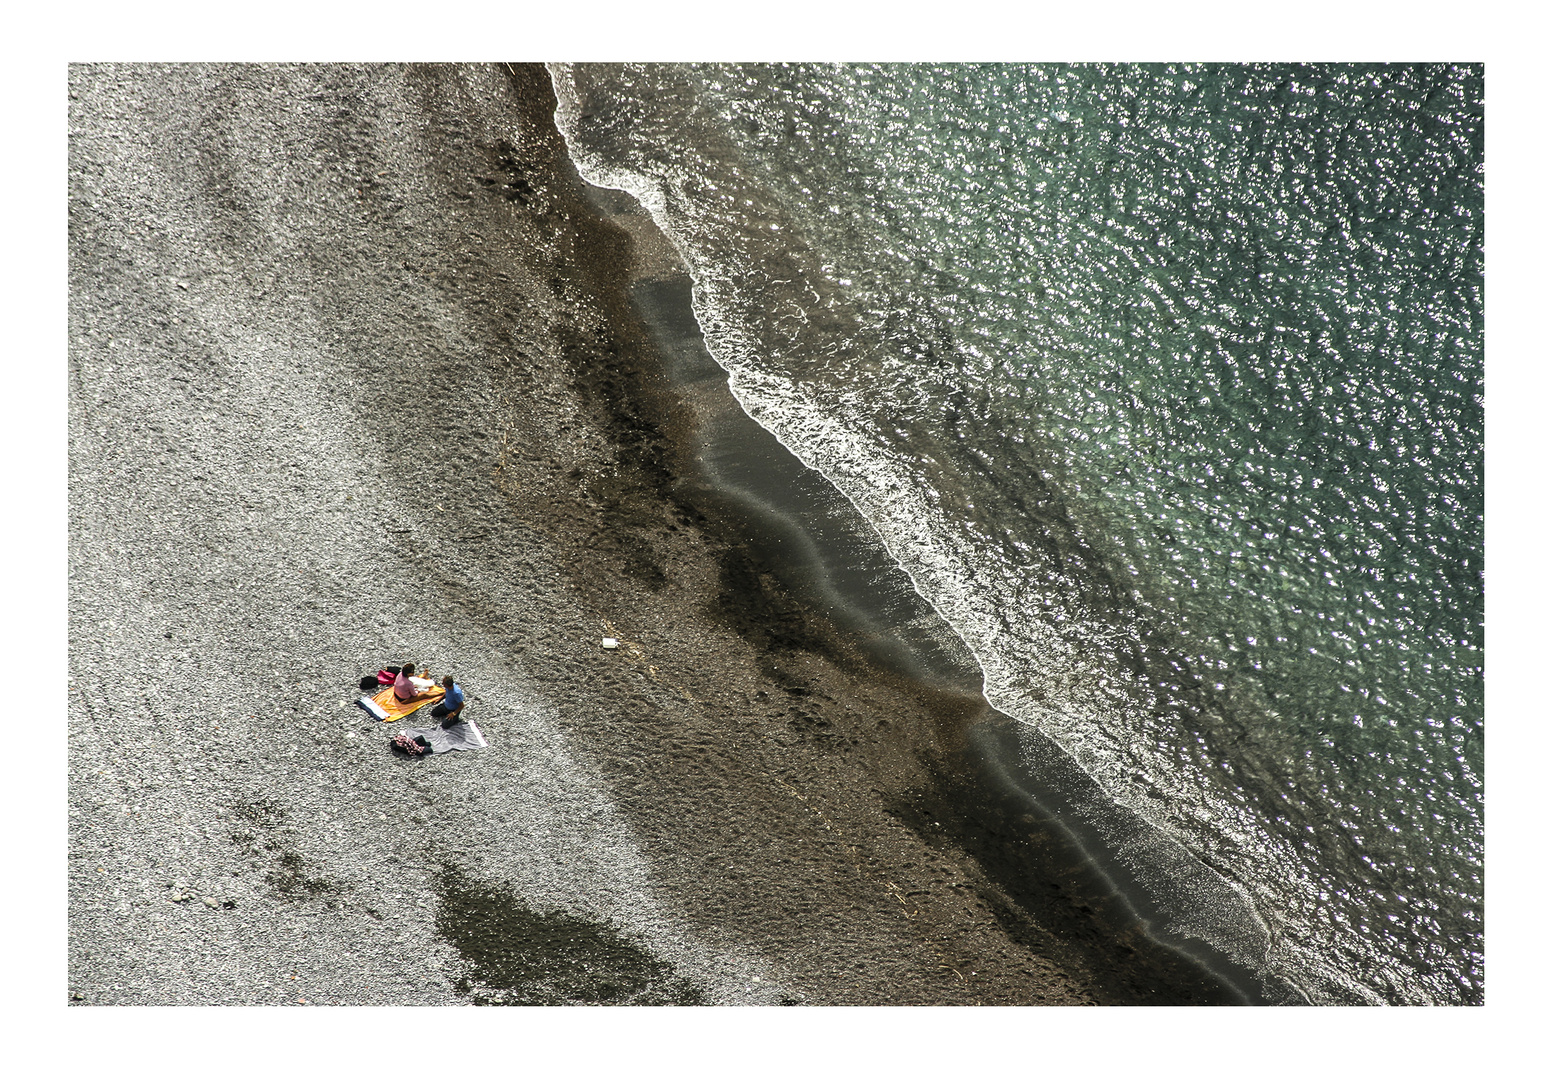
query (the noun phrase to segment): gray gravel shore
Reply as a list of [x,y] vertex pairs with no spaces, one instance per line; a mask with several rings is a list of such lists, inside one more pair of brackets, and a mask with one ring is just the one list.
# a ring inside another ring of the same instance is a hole
[[[505,388],[458,378],[467,354],[490,347],[467,309],[481,294],[451,251],[482,243],[450,209],[462,181],[439,171],[429,108],[501,140],[503,122],[490,102],[507,88],[492,70],[448,71],[420,80],[398,70],[94,67],[71,70],[70,537],[70,916],[72,990],[92,1004],[448,1003],[460,971],[455,950],[433,930],[432,861],[457,861],[495,879],[519,880],[536,908],[567,907],[637,934],[720,1003],[774,1000],[774,972],[756,958],[697,944],[659,902],[628,829],[521,654],[430,578],[457,579],[490,610],[542,612],[584,662],[595,662],[600,634],[571,599],[543,541],[511,525],[490,535],[515,571],[502,579],[465,554],[467,531],[494,525],[444,473],[500,457]],[[403,658],[458,676],[493,747],[407,765],[385,755],[391,731],[355,705],[359,676]],[[394,395],[424,412],[420,424],[382,402]],[[568,454],[567,432],[555,432],[554,452]]]
[[[961,740],[944,701],[819,642],[827,634],[705,516],[677,500],[676,404],[645,390],[623,290],[656,251],[593,219],[561,154],[538,68],[86,65],[70,68],[69,534],[69,982],[75,1004],[848,1003],[1076,1003],[1185,999],[1170,969],[1143,962],[1148,945],[1064,921],[1096,917],[1059,882],[1035,884],[1065,916],[1050,920],[986,873],[990,856],[951,832],[935,765]],[[408,762],[387,749],[393,731],[356,706],[360,676],[406,659],[461,681],[490,748]],[[756,601],[760,630],[729,614]]]

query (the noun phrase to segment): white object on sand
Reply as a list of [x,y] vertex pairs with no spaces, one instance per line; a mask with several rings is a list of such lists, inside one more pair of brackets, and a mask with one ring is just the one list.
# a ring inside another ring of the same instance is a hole
[[604,637],[601,641],[602,648],[607,649],[617,649],[620,644],[618,639],[611,637]]

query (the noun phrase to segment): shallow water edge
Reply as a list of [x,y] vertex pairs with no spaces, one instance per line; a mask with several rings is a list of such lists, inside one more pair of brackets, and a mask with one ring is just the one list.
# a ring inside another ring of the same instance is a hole
[[[632,300],[664,362],[666,377],[699,419],[691,438],[698,500],[731,521],[766,567],[792,595],[803,598],[886,675],[913,681],[933,696],[955,703],[956,748],[934,763],[939,790],[921,793],[919,809],[898,808],[907,824],[932,823],[945,842],[947,822],[989,875],[1036,915],[1051,923],[1059,916],[1088,922],[1073,928],[1081,935],[1103,933],[1126,950],[1156,950],[1179,958],[1169,964],[1198,995],[1252,1004],[1307,1003],[1301,993],[1261,978],[1256,965],[1169,927],[1187,920],[1162,905],[1167,879],[1207,870],[1174,863],[1174,851],[1157,850],[1147,827],[1111,802],[1084,771],[1048,740],[989,705],[982,695],[983,673],[961,640],[924,599],[851,503],[744,411],[728,387],[728,376],[707,349],[693,309],[691,280],[679,269],[633,283]],[[647,215],[625,192],[591,187],[589,196],[600,211],[619,220]],[[1233,897],[1226,905],[1247,918],[1246,939],[1265,934],[1253,912]],[[1134,839],[1134,867],[1119,856],[1105,837]],[[1158,877],[1156,894],[1135,881],[1137,874]],[[634,231],[654,224],[639,220]]]

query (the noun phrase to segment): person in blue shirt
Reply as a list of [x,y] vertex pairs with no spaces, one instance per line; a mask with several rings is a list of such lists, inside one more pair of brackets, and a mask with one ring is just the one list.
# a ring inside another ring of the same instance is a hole
[[442,682],[445,692],[441,701],[430,710],[431,717],[442,720],[442,726],[449,727],[456,723],[459,715],[465,706],[465,696],[462,689],[455,681],[452,675],[446,675]]

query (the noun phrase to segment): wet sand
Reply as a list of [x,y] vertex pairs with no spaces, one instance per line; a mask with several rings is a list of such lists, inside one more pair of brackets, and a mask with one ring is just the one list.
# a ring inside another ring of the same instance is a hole
[[[70,983],[75,1004],[713,1003],[718,1004],[1088,1004],[1232,1002],[1237,995],[1181,956],[1152,942],[1042,811],[994,790],[968,734],[991,719],[957,655],[887,566],[861,574],[870,541],[742,415],[698,351],[673,253],[628,203],[583,188],[552,125],[552,87],[540,66],[309,67],[88,66],[70,69]],[[407,762],[387,749],[393,731],[353,705],[360,675],[405,659],[457,675],[490,748]],[[855,576],[816,572],[836,556]],[[806,518],[836,531],[818,546]]]

